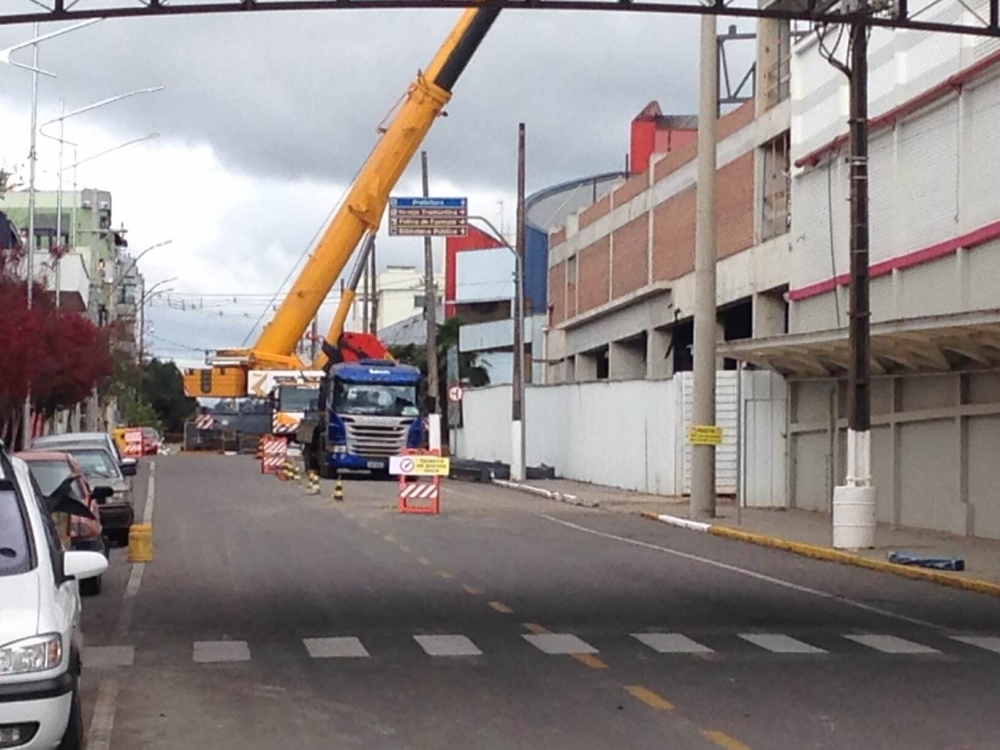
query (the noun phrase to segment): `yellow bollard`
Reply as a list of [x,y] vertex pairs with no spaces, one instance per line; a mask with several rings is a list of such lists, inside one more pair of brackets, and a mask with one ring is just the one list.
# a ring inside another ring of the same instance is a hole
[[342,480],[338,477],[335,483],[333,493],[333,499],[338,502],[342,502],[344,498]]
[[133,563],[140,562],[151,562],[154,558],[154,551],[152,535],[152,524],[133,524],[130,528],[129,534],[128,561]]

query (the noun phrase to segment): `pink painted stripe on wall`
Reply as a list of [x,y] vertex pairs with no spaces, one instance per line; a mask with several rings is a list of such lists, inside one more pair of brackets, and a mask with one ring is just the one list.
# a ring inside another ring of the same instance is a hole
[[[870,265],[870,277],[876,278],[890,274],[894,270],[901,270],[924,264],[955,253],[960,248],[972,249],[1000,237],[1000,220],[963,235],[893,258]],[[838,286],[846,286],[849,282],[849,273],[841,275],[789,291],[789,300],[799,301],[830,292]]]

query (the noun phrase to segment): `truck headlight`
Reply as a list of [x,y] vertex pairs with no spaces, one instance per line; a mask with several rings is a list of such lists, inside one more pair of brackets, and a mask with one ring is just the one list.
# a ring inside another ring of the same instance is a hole
[[40,636],[35,636],[10,643],[0,648],[0,675],[14,675],[44,671],[56,668],[61,664],[63,656],[62,640],[60,634],[49,634]]

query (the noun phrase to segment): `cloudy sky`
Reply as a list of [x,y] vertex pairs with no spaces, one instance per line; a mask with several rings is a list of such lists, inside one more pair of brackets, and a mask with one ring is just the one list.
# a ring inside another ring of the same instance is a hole
[[[173,276],[171,307],[161,298],[147,313],[157,330],[152,343],[158,353],[191,363],[201,360],[197,349],[242,345],[278,287],[303,256],[377,139],[376,128],[448,33],[461,11],[350,10],[107,20],[39,45],[40,67],[58,74],[58,79],[40,77],[39,122],[58,116],[61,100],[69,111],[135,89],[165,85],[160,93],[138,96],[66,121],[66,138],[78,144],[80,158],[153,133],[160,135],[79,167],[79,183],[113,192],[113,222],[128,227],[131,248],[138,250],[170,238],[173,244],[151,251],[140,263],[148,285]],[[456,87],[447,117],[439,120],[425,142],[430,164],[432,194],[469,195],[471,210],[513,228],[517,123],[527,123],[529,192],[564,180],[623,167],[631,118],[652,98],[669,114],[696,111],[698,19],[689,17],[612,13],[504,11]],[[31,73],[0,64],[0,159],[25,179],[30,127]],[[380,264],[422,264],[421,240],[380,239]],[[39,189],[55,188],[58,144],[43,138],[39,141]],[[32,38],[31,26],[0,27],[0,48]],[[419,193],[419,158],[403,177],[394,194]],[[34,10],[31,0],[2,0],[14,10]],[[751,57],[750,43],[743,43],[738,76]],[[14,59],[30,63],[31,50],[22,50]]]

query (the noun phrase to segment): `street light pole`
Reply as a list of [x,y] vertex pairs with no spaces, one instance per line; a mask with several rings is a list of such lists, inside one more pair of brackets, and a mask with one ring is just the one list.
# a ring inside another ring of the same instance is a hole
[[523,271],[525,248],[525,123],[519,123],[518,130],[516,233],[515,298],[513,316],[513,353],[512,430],[511,438],[512,444],[511,478],[517,482],[526,478],[525,459],[525,443],[523,413],[524,387],[524,348],[523,337],[524,315],[524,275]]
[[[26,267],[27,285],[26,298],[28,311],[32,309],[33,293],[33,265],[35,249],[35,210],[36,194],[35,187],[37,154],[36,149],[38,91],[38,73],[39,51],[36,40],[33,46],[31,133],[29,151],[29,216],[27,260]],[[29,382],[24,403],[24,430],[22,440],[22,447],[27,449],[32,432],[31,387]],[[39,33],[39,23],[34,23],[34,36],[37,40]]]
[[[513,334],[514,348],[513,355],[516,364],[517,360],[518,348],[521,343],[521,337],[517,331],[523,331],[524,319],[523,313],[524,309],[523,299],[524,293],[521,256],[489,219],[478,215],[468,215],[468,221],[477,220],[486,225],[493,234],[493,239],[497,240],[513,254],[515,261],[515,280]],[[514,477],[514,464],[519,457],[523,471],[525,454],[523,406],[524,380],[516,375],[520,368],[515,364],[515,371],[512,387],[512,404],[514,400],[514,394],[517,394],[517,404],[523,408],[519,411],[519,433],[514,426],[512,417],[512,447],[514,459],[511,468],[511,479],[523,479],[524,476]]]
[[[718,95],[718,60],[716,15],[704,14],[701,18],[699,100],[697,158],[695,283],[694,342],[692,427],[714,426],[716,422],[716,403],[715,399],[717,334],[716,303],[716,166]],[[710,519],[716,516],[715,444],[693,444],[691,463],[692,478],[689,513],[692,519]]]

